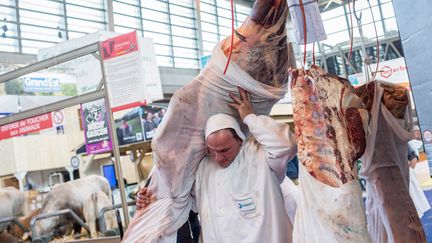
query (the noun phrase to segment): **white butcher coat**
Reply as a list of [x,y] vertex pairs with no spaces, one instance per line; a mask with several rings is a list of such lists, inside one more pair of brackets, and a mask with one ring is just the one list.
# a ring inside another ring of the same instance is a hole
[[282,243],[292,242],[292,226],[285,211],[283,196],[279,184],[284,180],[287,162],[296,154],[296,142],[287,125],[278,123],[269,117],[250,114],[244,120],[252,136],[244,141],[237,156],[230,166],[224,169],[208,157],[203,158],[198,168],[196,176],[195,189],[198,211],[200,215],[203,241],[207,243],[244,243],[261,242]]

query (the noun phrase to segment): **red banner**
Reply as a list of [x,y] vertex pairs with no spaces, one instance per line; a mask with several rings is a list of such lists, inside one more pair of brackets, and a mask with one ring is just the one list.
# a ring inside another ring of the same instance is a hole
[[52,117],[51,113],[47,113],[42,115],[32,117],[22,120],[4,125],[0,126],[0,140],[22,135],[27,134],[32,132],[36,132],[45,129],[53,127],[52,121]]
[[107,60],[116,57],[124,55],[138,50],[138,45],[136,31],[125,34],[109,39],[106,40],[101,43],[102,47],[102,54],[103,60]]

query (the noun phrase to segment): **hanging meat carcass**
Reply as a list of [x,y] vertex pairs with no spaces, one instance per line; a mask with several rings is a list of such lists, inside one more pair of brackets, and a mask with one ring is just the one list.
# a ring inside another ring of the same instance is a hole
[[364,152],[366,145],[365,128],[367,115],[367,111],[362,109],[363,103],[354,93],[354,89],[348,80],[327,73],[316,66],[312,66],[307,72],[301,69],[295,71],[291,86],[293,99],[293,112],[296,135],[298,140],[299,157],[308,172],[318,180],[333,187],[338,187],[356,178],[354,167],[357,161]]
[[293,99],[293,110],[295,129],[298,145],[299,169],[300,193],[294,227],[293,242],[311,243],[326,242],[369,242],[364,209],[361,193],[356,174],[357,162],[365,150],[366,144],[365,128],[367,127],[368,115],[361,100],[355,95],[354,90],[348,80],[327,73],[318,67],[314,65],[308,70],[299,69],[292,72],[291,92]]
[[363,167],[360,173],[367,181],[366,186],[367,195],[366,206],[369,233],[373,242],[387,243],[426,242],[425,234],[414,204],[409,193],[409,167],[407,159],[408,141],[413,137],[410,133],[412,126],[411,106],[407,89],[401,86],[375,81],[356,88],[356,92],[362,99],[371,115],[370,133],[368,137],[366,151],[362,159]]
[[149,189],[158,198],[144,210],[139,211],[134,217],[124,238],[124,242],[175,242],[176,231],[187,220],[192,204],[190,194],[195,178],[195,174],[199,161],[205,156],[206,152],[203,130],[208,117],[217,113],[224,113],[237,117],[236,113],[226,105],[232,100],[228,97],[228,92],[238,93],[237,87],[241,87],[250,92],[256,114],[268,114],[272,106],[285,95],[287,89],[286,85],[288,81],[288,69],[294,62],[294,56],[289,54],[285,24],[288,13],[288,8],[286,0],[256,0],[250,15],[235,33],[232,48],[231,62],[225,75],[224,71],[230,49],[231,37],[226,38],[214,48],[210,62],[193,81],[177,91],[171,99],[168,109],[153,139],[152,144],[154,159],[156,166]]

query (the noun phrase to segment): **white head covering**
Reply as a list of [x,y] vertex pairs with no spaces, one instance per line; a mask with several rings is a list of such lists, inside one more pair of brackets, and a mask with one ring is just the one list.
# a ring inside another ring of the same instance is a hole
[[239,124],[235,118],[226,114],[220,113],[212,116],[208,119],[206,124],[205,131],[205,139],[207,139],[209,135],[217,131],[224,129],[230,128],[234,130],[235,130],[236,134],[244,141],[245,140],[245,136],[242,132],[240,128]]

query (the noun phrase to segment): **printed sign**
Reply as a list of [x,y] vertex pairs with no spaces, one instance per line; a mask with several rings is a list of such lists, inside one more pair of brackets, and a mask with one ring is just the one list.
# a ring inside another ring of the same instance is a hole
[[136,32],[131,32],[105,41],[100,43],[100,50],[102,54],[106,80],[106,85],[109,95],[109,99],[112,111],[120,111],[138,106],[145,105],[149,102],[163,98],[162,88],[160,78],[159,70],[156,63],[156,57],[154,51],[152,40],[147,38],[138,38]]
[[72,156],[71,160],[70,161],[71,165],[74,169],[78,169],[79,168],[80,160],[78,156]]
[[107,111],[104,98],[96,101],[89,102],[81,105],[82,119],[84,130],[85,135],[86,147],[87,154],[94,154],[104,152],[111,151],[112,147],[109,130],[109,123]]
[[124,145],[142,141],[145,139],[143,130],[142,121],[142,111],[140,107],[134,108],[119,119],[115,121],[117,136],[118,141],[119,145]]
[[36,77],[25,77],[23,82],[24,86],[24,91],[27,92],[56,92],[61,91],[60,79],[56,78]]
[[56,111],[52,113],[53,115],[53,121],[55,125],[59,125],[63,124],[64,118],[63,112],[61,111]]
[[35,132],[52,127],[52,117],[51,113],[47,113],[42,115],[32,117],[19,121],[0,126],[0,140],[9,138],[26,134],[33,132]]
[[[404,58],[399,58],[390,60],[379,63],[378,73],[375,78],[379,80],[402,85],[410,89],[409,80],[407,69]],[[349,80],[353,86],[358,86],[364,84],[366,81],[362,73],[357,73],[359,74],[350,75]],[[371,70],[375,72],[376,68],[376,64],[371,64],[370,66]]]
[[[57,65],[58,69],[66,69],[76,81],[77,94],[79,95],[96,90],[102,77],[102,74],[100,62],[97,57],[93,56],[92,53]],[[78,49],[91,44],[119,35],[118,33],[105,31],[99,31],[77,38],[71,39],[67,41],[56,44],[47,48],[39,49],[37,55],[38,61],[53,57],[58,56],[67,52]],[[62,79],[58,72],[56,75],[60,78],[61,84],[66,83],[63,78]]]
[[103,60],[108,60],[112,58],[118,57],[126,54],[138,51],[138,44],[137,39],[136,32],[129,32],[131,33],[124,34],[107,40],[102,42],[102,56]]
[[[308,44],[328,39],[327,37],[319,8],[318,1],[314,0],[303,0],[304,9],[305,11],[304,15],[306,16],[306,24],[307,44]],[[288,0],[289,9],[291,18],[294,28],[294,32],[296,39],[298,45],[304,45],[304,39],[305,35],[304,32],[304,28],[303,13],[301,9],[299,0]]]

